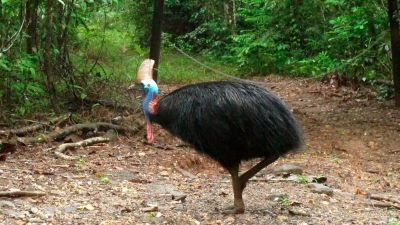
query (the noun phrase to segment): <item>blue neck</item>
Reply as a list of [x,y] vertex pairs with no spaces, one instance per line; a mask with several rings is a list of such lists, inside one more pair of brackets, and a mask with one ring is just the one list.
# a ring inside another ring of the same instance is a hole
[[145,93],[143,104],[143,107],[145,118],[147,122],[150,122],[149,117],[152,112],[150,110],[150,103],[153,99],[155,97],[156,93],[150,90]]

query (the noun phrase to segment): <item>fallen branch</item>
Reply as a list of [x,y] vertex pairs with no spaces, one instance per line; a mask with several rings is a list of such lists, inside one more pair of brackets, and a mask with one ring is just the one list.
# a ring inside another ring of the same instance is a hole
[[91,131],[94,132],[102,131],[106,131],[111,129],[116,131],[119,134],[123,134],[130,133],[131,135],[136,133],[143,128],[144,124],[137,124],[137,126],[133,128],[130,128],[112,124],[103,122],[99,122],[97,123],[77,124],[66,128],[62,130],[45,135],[43,134],[39,136],[31,138],[20,138],[19,141],[25,143],[43,143],[51,141],[58,141],[73,133],[80,131],[87,132]]
[[376,203],[368,203],[366,204],[374,207],[381,207],[388,208],[392,208],[392,207],[400,210],[400,206],[395,205],[390,203],[383,202],[380,202]]
[[35,196],[43,196],[47,194],[45,192],[35,191],[0,191],[0,197],[18,197]]
[[385,196],[374,194],[367,194],[367,197],[371,199],[383,201],[383,200],[385,201],[389,201],[391,202],[400,204],[400,199],[393,198],[392,196]]
[[395,153],[400,152],[400,149],[398,149],[390,151],[390,153]]
[[73,143],[68,143],[62,144],[56,149],[54,153],[60,157],[67,160],[72,160],[76,159],[76,157],[72,157],[67,155],[62,152],[64,152],[68,149],[74,148],[77,147],[83,147],[99,143],[105,143],[110,141],[110,139],[109,138],[99,137],[93,137],[95,138],[90,138],[79,142]]

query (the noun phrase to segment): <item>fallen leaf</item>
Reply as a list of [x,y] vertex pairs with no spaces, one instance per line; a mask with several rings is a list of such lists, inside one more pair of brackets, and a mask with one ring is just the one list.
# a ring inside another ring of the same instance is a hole
[[371,141],[368,143],[368,147],[371,147],[369,148],[374,149],[376,144],[374,144],[376,143]]
[[192,187],[196,189],[202,188],[201,187],[201,185],[196,183],[192,184]]
[[91,211],[95,209],[94,208],[91,204],[89,204],[82,206],[78,206],[77,209],[80,210],[87,210]]
[[132,179],[130,180],[129,181],[129,182],[136,183],[146,183],[144,184],[148,183],[152,183],[146,180],[140,179]]
[[355,192],[356,195],[362,195],[364,193],[359,189],[358,188]]

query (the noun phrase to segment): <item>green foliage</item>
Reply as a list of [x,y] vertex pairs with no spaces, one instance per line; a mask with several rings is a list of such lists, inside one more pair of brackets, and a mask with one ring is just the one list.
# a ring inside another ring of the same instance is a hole
[[333,157],[332,159],[331,157],[331,162],[333,162],[339,164],[340,164],[340,159],[337,157]]
[[77,161],[84,165],[86,164],[86,162],[84,158],[78,158]]
[[390,218],[387,223],[387,225],[400,225],[400,221],[395,218]]
[[[243,21],[244,30],[238,35],[233,37],[232,55],[239,65],[252,73],[289,73],[295,75],[317,75],[347,62],[342,58],[351,58],[370,45],[372,40],[380,37],[380,31],[387,29],[386,15],[384,10],[367,2],[324,1],[303,2],[296,6],[291,6],[292,1],[266,2],[259,0],[247,0],[245,6],[239,9],[239,19]],[[356,63],[338,72],[354,75],[365,72],[365,63],[371,63],[372,58],[360,58]],[[374,56],[377,54],[372,52],[368,55]],[[310,11],[315,12],[310,15]]]
[[302,184],[307,183],[308,183],[308,180],[306,176],[304,176],[298,175],[297,178],[297,183],[304,183]]
[[[194,81],[206,81],[222,79],[227,78],[197,64],[190,59],[183,55],[172,51],[163,51],[161,54],[163,58],[160,65],[159,70],[159,82],[164,83],[190,83]],[[235,68],[228,64],[222,65],[220,63],[211,61],[205,57],[197,57],[201,62],[210,67],[227,74],[235,74]]]
[[291,204],[290,200],[289,199],[285,197],[282,197],[278,199],[279,203],[283,206],[287,206]]
[[[194,1],[184,0],[165,1],[163,29],[164,48],[159,69],[159,81],[164,82],[184,82],[214,80],[222,77],[173,51],[166,39],[207,65],[228,74],[261,75],[276,73],[297,76],[316,76],[336,68],[337,74],[371,83],[375,90],[379,100],[391,97],[393,88],[375,85],[375,79],[391,79],[391,58],[388,30],[388,21],[385,5],[371,1],[318,0],[310,1],[295,1],[229,0],[219,3],[209,0]],[[0,99],[6,99],[10,112],[23,116],[50,107],[49,96],[54,92],[63,98],[58,104],[64,104],[73,99],[84,105],[85,101],[111,95],[110,86],[133,81],[137,68],[143,59],[148,56],[152,18],[153,1],[122,1],[118,0],[86,1],[70,1],[60,0],[53,2],[55,10],[53,16],[53,35],[50,54],[55,90],[47,88],[47,74],[44,73],[43,46],[48,34],[46,25],[49,1],[39,1],[33,12],[38,17],[33,30],[38,34],[30,50],[27,44],[30,43],[29,25],[34,23],[31,17],[27,23],[28,1],[1,0],[0,8]],[[113,100],[119,101],[122,96],[115,96]]]
[[376,99],[380,101],[382,101],[388,98],[393,95],[394,91],[394,89],[395,88],[384,85],[376,85],[374,81],[374,79],[371,83],[372,87],[374,90],[376,94]]
[[[272,1],[252,0],[224,1],[224,9],[208,0],[197,2],[181,0],[179,1],[166,1],[165,6],[164,31],[169,40],[185,51],[206,53],[215,59],[223,59],[225,63],[229,62],[239,68],[242,73],[249,74],[268,74],[272,73],[287,74],[298,76],[316,76],[336,68],[339,75],[370,81],[379,78],[387,78],[384,74],[391,74],[389,38],[385,35],[388,29],[388,22],[385,8],[370,1],[317,0],[313,1]],[[143,7],[137,7],[137,16],[142,19],[151,14],[151,4]],[[377,40],[381,41],[360,57],[354,57],[371,46]],[[148,28],[146,39],[150,36]],[[236,18],[233,22],[233,13]]]
[[100,178],[100,182],[104,183],[108,183],[109,181],[109,179],[108,178],[103,176],[103,177]]

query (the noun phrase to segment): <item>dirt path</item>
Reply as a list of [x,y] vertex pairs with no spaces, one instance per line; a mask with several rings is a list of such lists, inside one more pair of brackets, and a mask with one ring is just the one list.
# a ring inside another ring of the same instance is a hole
[[[44,146],[28,146],[9,156],[5,162],[0,162],[0,191],[11,190],[33,190],[47,192],[46,196],[40,197],[0,198],[0,224],[194,224],[392,224],[400,224],[400,211],[394,207],[380,207],[379,204],[387,202],[368,199],[368,193],[400,198],[400,152],[396,151],[400,149],[400,112],[392,107],[393,101],[377,102],[370,91],[363,88],[357,92],[348,87],[337,88],[317,82],[294,83],[283,86],[269,87],[289,105],[302,125],[306,138],[307,150],[289,155],[277,161],[248,184],[244,195],[247,211],[242,215],[224,215],[219,212],[220,206],[229,205],[233,198],[230,179],[227,173],[212,161],[197,154],[189,148],[180,146],[180,141],[158,128],[155,137],[161,148],[142,144],[143,134],[128,138],[121,136],[117,143],[88,147],[70,153],[74,155],[82,155],[81,160],[68,161],[57,158],[51,153],[43,151]],[[302,167],[304,175],[326,175],[326,184],[335,191],[332,197],[311,192],[307,184],[283,180],[269,174],[268,170],[283,164],[292,164]],[[279,193],[287,196],[279,201],[270,200],[269,195]],[[266,78],[268,82],[280,82],[289,80],[274,76]],[[192,178],[179,172],[175,167],[181,168],[196,176]],[[243,171],[257,161],[243,163]],[[182,201],[180,194],[187,197]],[[169,148],[163,149],[166,144]]]

